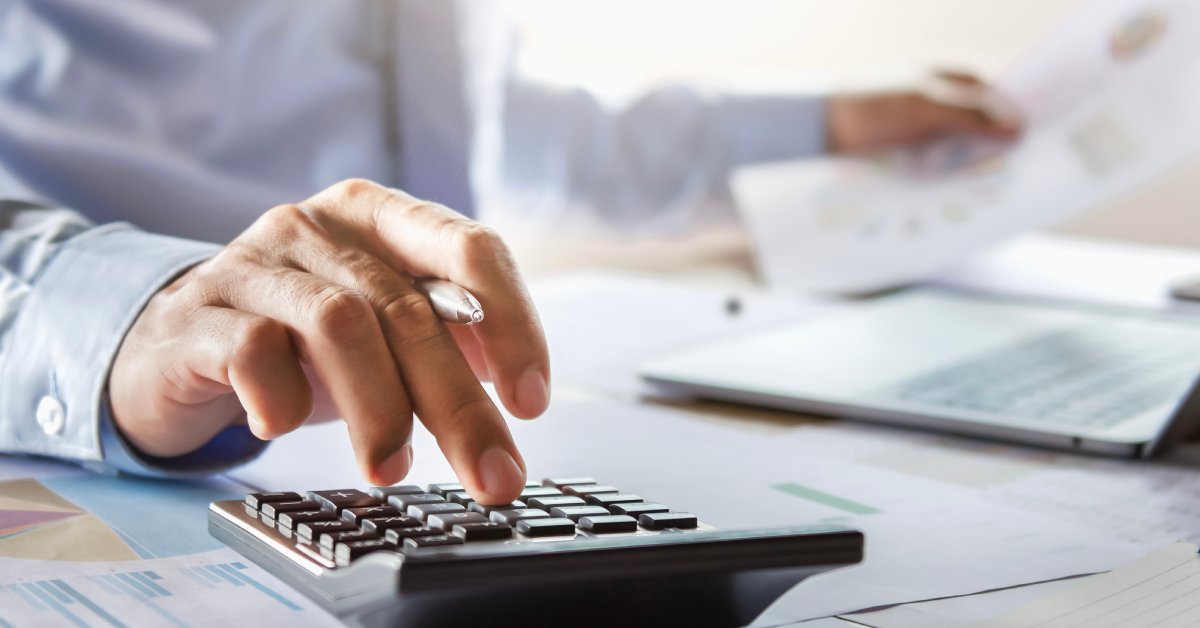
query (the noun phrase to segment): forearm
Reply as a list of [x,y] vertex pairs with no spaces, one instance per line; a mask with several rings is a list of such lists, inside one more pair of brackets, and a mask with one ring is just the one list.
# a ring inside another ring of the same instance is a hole
[[111,365],[126,332],[151,296],[174,276],[215,252],[215,245],[148,234],[123,223],[94,227],[85,218],[71,211],[10,202],[0,205],[0,447],[0,451],[66,458],[138,473],[166,475],[220,466],[231,459],[196,465],[161,465],[130,450],[115,451],[125,445],[104,413],[106,382]]

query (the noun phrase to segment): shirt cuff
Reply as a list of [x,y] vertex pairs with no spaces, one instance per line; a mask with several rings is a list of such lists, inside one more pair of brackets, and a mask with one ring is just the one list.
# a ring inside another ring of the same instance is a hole
[[[124,337],[150,298],[161,288],[190,267],[217,253],[220,246],[142,232],[126,224],[112,224],[89,230],[60,243],[34,281],[15,320],[0,365],[0,447],[7,452],[49,456],[98,463],[113,449],[102,446],[101,432],[105,389],[111,365]],[[144,467],[130,466],[129,470],[150,470],[154,463]]]
[[826,115],[826,99],[820,96],[791,94],[771,95],[747,95],[729,94],[722,96],[717,105],[717,120],[727,135],[730,148],[731,165],[735,167],[756,163],[802,158],[824,153],[828,145]]

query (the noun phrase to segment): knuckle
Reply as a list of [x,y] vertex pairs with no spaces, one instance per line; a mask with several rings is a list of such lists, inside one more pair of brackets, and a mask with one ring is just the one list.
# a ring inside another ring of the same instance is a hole
[[461,262],[469,266],[480,263],[493,263],[507,255],[507,250],[503,241],[496,231],[481,224],[469,221],[455,221],[450,242],[452,255]]
[[444,416],[441,427],[448,432],[460,434],[466,431],[476,431],[489,423],[485,420],[480,420],[489,415],[498,414],[495,406],[489,398],[477,389],[458,390],[453,398],[457,400],[452,410]]
[[267,235],[282,239],[294,239],[313,228],[313,219],[304,208],[296,204],[284,204],[273,207],[263,214],[250,229],[249,233],[252,237],[256,235]]
[[382,309],[383,315],[401,329],[398,341],[400,345],[410,348],[434,345],[442,336],[443,330],[432,306],[427,299],[416,293],[407,293],[390,298]]
[[374,312],[368,301],[363,297],[345,288],[332,287],[323,289],[314,295],[310,309],[312,322],[317,332],[331,338],[358,338],[367,325],[374,321]]
[[335,195],[351,199],[367,194],[375,192],[381,187],[379,185],[367,179],[361,178],[348,178],[337,183],[331,188]]
[[260,362],[267,356],[289,346],[290,340],[287,331],[281,324],[269,319],[255,319],[244,324],[239,331],[234,344],[234,360],[251,363]]

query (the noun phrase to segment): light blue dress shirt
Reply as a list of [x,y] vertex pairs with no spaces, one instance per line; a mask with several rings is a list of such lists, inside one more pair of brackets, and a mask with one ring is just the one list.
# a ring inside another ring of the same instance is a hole
[[554,226],[581,212],[621,226],[668,228],[694,223],[707,208],[728,206],[727,176],[736,165],[815,154],[825,148],[823,101],[809,95],[731,95],[676,85],[655,90],[619,107],[608,106],[583,88],[536,81],[515,72],[513,33],[494,3],[403,0],[8,0],[0,4],[0,199],[0,252],[0,452],[62,457],[96,468],[160,475],[206,472],[246,460],[264,447],[242,427],[231,428],[195,454],[161,461],[129,448],[107,415],[107,375],[124,335],[151,296],[174,277],[218,250],[270,206],[300,200],[343,178],[366,176],[485,219],[500,207],[520,207],[531,221]]

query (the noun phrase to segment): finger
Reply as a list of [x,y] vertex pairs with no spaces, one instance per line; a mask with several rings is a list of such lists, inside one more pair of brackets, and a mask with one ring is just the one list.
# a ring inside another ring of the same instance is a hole
[[298,270],[282,269],[250,268],[239,280],[220,282],[220,298],[232,307],[275,319],[289,328],[303,359],[309,362],[320,379],[328,388],[335,404],[348,425],[351,439],[361,470],[368,481],[380,485],[391,484],[402,479],[411,463],[411,456],[405,449],[411,438],[412,407],[371,306],[362,296],[347,288]]
[[504,405],[516,416],[530,418],[540,415],[549,404],[550,376],[549,357],[541,324],[511,254],[495,233],[443,206],[419,201],[403,193],[358,180],[344,183],[314,197],[314,206],[331,203],[357,222],[358,231],[377,234],[379,254],[394,267],[404,268],[414,275],[446,278],[471,291],[482,305],[487,317],[472,330],[481,343],[487,366]]
[[490,373],[483,350],[482,345],[474,333],[474,326],[458,325],[451,325],[447,327],[457,343],[460,350],[470,366],[477,379],[482,382],[489,382],[493,379]]
[[398,274],[380,260],[362,250],[341,246],[329,237],[303,250],[323,253],[302,255],[294,261],[313,274],[348,287],[372,303],[417,415],[436,438],[447,459],[471,494],[483,503],[504,503],[512,501],[525,485],[524,464],[501,415],[479,382],[446,325],[439,320],[428,300],[412,287],[409,279]]
[[184,342],[188,352],[187,363],[190,370],[220,386],[232,388],[247,416],[247,424],[256,436],[267,441],[297,429],[313,412],[313,393],[286,328],[278,322],[262,316],[221,307],[205,306],[196,311]]
[[1001,139],[1010,139],[1016,136],[1020,130],[1019,122],[1015,124],[1008,118],[997,119],[981,105],[968,107],[935,102],[930,102],[926,114],[929,118],[931,127],[939,133],[962,133],[979,135]]

